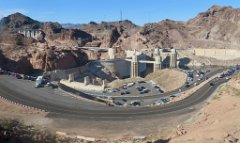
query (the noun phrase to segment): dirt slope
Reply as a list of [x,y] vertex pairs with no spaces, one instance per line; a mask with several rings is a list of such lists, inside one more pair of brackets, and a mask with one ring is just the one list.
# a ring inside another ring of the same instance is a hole
[[184,125],[183,124],[183,128],[186,132],[186,134],[179,137],[174,138],[169,142],[174,143],[204,143],[228,143],[232,140],[236,140],[232,142],[240,140],[240,109],[239,111],[240,103],[240,74],[239,76],[234,77],[231,81],[221,87],[215,94],[209,104],[205,107],[197,114]]
[[145,80],[151,80],[158,84],[165,92],[170,91],[171,91],[180,87],[185,83],[186,79],[186,74],[177,70],[173,69],[163,69],[165,70],[160,70],[156,72],[150,74],[146,76]]

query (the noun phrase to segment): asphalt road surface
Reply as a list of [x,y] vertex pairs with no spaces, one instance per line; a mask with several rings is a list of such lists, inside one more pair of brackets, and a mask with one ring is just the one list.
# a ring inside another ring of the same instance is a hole
[[124,119],[128,120],[135,117],[144,117],[158,115],[162,115],[173,112],[175,113],[182,112],[186,109],[191,109],[191,108],[207,99],[215,90],[219,85],[227,81],[225,78],[221,79],[218,78],[213,81],[215,85],[210,87],[210,83],[206,84],[192,95],[181,101],[163,106],[149,107],[134,107],[130,108],[116,107],[109,107],[103,104],[83,99],[77,99],[71,96],[66,93],[59,94],[60,91],[55,90],[48,88],[34,88],[34,82],[22,80],[18,80],[12,77],[5,75],[0,75],[0,96],[12,101],[25,105],[45,110],[49,112],[49,116],[70,117],[80,119],[109,120],[113,120],[117,119],[124,120]]

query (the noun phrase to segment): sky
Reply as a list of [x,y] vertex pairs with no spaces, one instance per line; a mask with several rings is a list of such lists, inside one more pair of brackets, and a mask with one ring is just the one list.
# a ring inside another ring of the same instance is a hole
[[200,12],[206,11],[210,7],[213,5],[227,6],[231,6],[235,8],[240,8],[240,0],[0,0],[0,18],[4,17],[15,12],[19,12],[28,16],[36,20],[44,22],[49,21],[57,22],[62,23],[88,23],[91,21],[99,22],[104,21],[116,21],[121,20],[121,12],[122,14],[122,19],[128,19],[138,25],[144,25],[144,23],[154,22],[158,22],[165,19],[169,19],[181,21],[185,21],[196,16]]

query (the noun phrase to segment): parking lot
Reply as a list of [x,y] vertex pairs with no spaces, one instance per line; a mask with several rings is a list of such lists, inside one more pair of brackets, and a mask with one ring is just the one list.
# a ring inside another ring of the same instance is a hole
[[[159,92],[155,90],[155,92],[150,92],[146,94],[139,94],[139,90],[136,90],[139,85],[146,86],[150,89],[154,88],[155,84],[147,83],[148,82],[138,84],[138,83],[133,85],[129,88],[126,89],[133,92],[130,93],[134,94],[138,94],[136,98],[134,97],[131,98],[131,96],[135,96],[137,95],[126,94],[129,96],[119,95],[122,97],[117,96],[117,97],[112,96],[113,101],[115,105],[122,106],[141,106],[158,105],[162,105],[169,102],[175,98],[175,97],[183,95],[181,93],[190,88],[197,85],[206,80],[220,71],[224,69],[218,67],[216,68],[211,68],[203,70],[188,70],[182,71],[187,74],[187,79],[185,84],[180,88],[174,91],[173,91],[166,93],[159,93]],[[235,71],[240,69],[240,67],[236,68],[237,67],[230,67],[221,74],[219,78],[224,78],[228,79],[232,77],[231,76]],[[110,94],[114,95],[121,93],[122,90]],[[209,84],[214,87],[214,84]],[[155,95],[159,95],[158,96],[154,96]],[[154,95],[153,96],[149,96],[152,95]]]
[[[184,71],[187,75],[187,79],[185,84],[180,88],[176,90],[166,93],[162,91],[160,86],[151,81],[140,81],[128,83],[123,85],[119,88],[112,88],[114,89],[107,88],[103,93],[99,93],[91,94],[97,96],[100,98],[105,97],[105,99],[109,99],[112,100],[115,105],[122,106],[142,106],[161,105],[169,102],[173,99],[178,96],[181,96],[181,92],[183,92],[189,88],[193,87],[191,86],[196,86],[200,83],[206,80],[210,77],[216,74],[219,70],[219,68],[210,68],[212,69],[198,70],[184,70]],[[25,75],[7,71],[5,71],[1,69],[0,74],[4,74],[10,76],[19,80],[27,80],[32,83],[34,88],[34,83],[36,83],[36,79],[37,77]],[[220,78],[224,78],[229,79],[234,72],[239,70],[240,69],[239,65],[235,67],[231,67],[224,71],[219,77]],[[50,82],[44,82],[43,87],[51,87],[48,83]],[[209,84],[214,87],[214,84]]]
[[157,94],[162,94],[163,92],[159,86],[153,82],[149,81],[148,82],[144,81],[137,81],[139,82],[134,82],[126,84],[125,84],[119,88],[109,89],[105,89],[104,94],[105,92],[105,95],[113,97],[120,96],[147,96]]

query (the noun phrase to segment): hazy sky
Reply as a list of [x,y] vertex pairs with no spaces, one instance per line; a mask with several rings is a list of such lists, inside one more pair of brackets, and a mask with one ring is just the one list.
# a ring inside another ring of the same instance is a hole
[[6,16],[12,13],[16,12],[20,12],[33,18],[40,21],[53,21],[63,23],[87,23],[90,21],[94,21],[98,22],[105,21],[113,21],[120,20],[120,11],[122,11],[122,19],[128,19],[139,25],[149,22],[157,22],[164,19],[169,19],[185,21],[197,15],[198,13],[206,10],[213,5],[227,6],[231,6],[235,8],[240,8],[240,0],[0,0],[0,17]]

